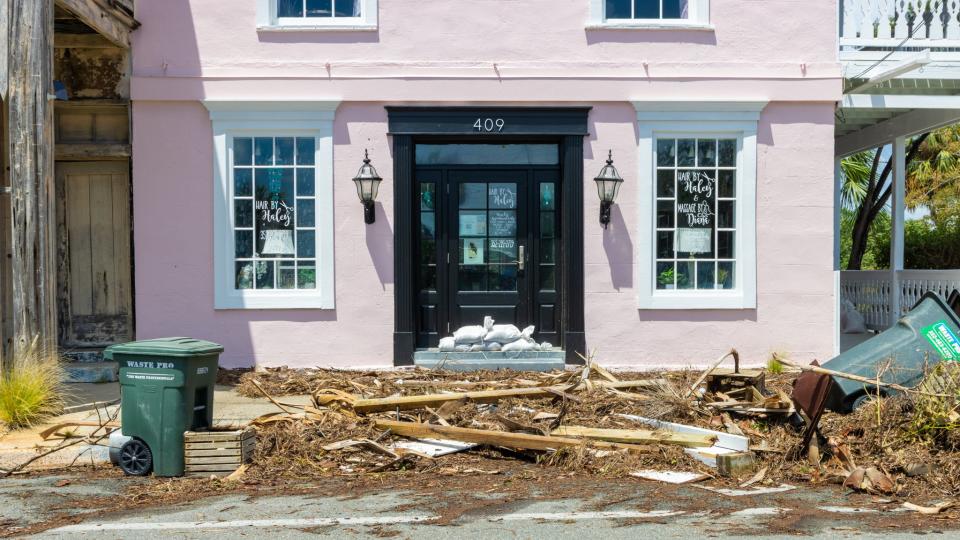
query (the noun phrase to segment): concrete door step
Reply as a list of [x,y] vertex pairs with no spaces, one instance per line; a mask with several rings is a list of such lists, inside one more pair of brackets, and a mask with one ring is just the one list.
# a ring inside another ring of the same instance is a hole
[[97,383],[114,382],[118,381],[118,364],[115,362],[104,362],[71,362],[64,365],[66,376],[65,382],[72,383]]
[[429,349],[414,351],[414,362],[416,366],[432,369],[440,368],[458,371],[468,371],[494,369],[510,369],[524,371],[541,371],[564,370],[566,353],[561,349],[555,348],[548,351],[484,352],[441,352],[437,349]]
[[93,363],[104,362],[103,349],[81,349],[79,350],[72,350],[61,353],[72,362]]

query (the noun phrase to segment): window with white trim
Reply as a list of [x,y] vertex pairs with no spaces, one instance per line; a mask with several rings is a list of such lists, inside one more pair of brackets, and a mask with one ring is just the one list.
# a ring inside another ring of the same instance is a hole
[[256,103],[207,101],[214,130],[215,168],[215,200],[214,217],[215,307],[219,309],[257,308],[330,308],[334,306],[333,271],[332,175],[333,171],[332,141],[333,117],[337,102]]
[[687,112],[683,103],[635,102],[640,130],[640,217],[638,275],[638,306],[645,309],[743,309],[756,307],[756,132],[760,111],[764,104],[759,102],[690,103]]
[[603,28],[648,28],[652,29],[663,28],[674,28],[709,29],[709,0],[590,0],[590,27]]
[[257,0],[257,28],[262,31],[282,30],[377,30],[377,0]]

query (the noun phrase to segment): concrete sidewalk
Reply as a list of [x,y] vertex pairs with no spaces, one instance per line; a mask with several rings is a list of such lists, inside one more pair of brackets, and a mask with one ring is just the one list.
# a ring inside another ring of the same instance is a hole
[[[39,451],[56,446],[63,441],[59,438],[43,439],[40,434],[45,430],[55,425],[70,422],[99,422],[115,416],[119,422],[119,405],[101,406],[94,408],[90,406],[62,415],[29,429],[13,431],[0,436],[0,469],[6,469],[17,465],[36,455]],[[217,386],[214,397],[214,425],[246,425],[253,419],[264,414],[277,411],[277,407],[265,399],[244,397],[237,394],[233,387]],[[101,445],[78,444],[39,459],[30,465],[29,470],[62,467],[75,462],[90,463],[109,462],[108,450],[105,439]],[[73,384],[69,386],[73,394],[69,401],[75,408],[95,401],[102,403],[119,399],[119,386],[116,382],[95,384]],[[284,396],[281,402],[295,404],[310,404],[310,395],[296,396]],[[67,429],[78,434],[91,434],[97,427],[72,427]]]

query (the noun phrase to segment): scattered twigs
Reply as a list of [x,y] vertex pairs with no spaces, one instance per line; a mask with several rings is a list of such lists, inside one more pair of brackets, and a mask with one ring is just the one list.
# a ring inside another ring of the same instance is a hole
[[703,383],[710,374],[715,369],[728,357],[732,356],[735,360],[736,363],[739,363],[739,354],[736,349],[732,349],[723,355],[709,368],[702,373],[686,393],[682,397],[686,399],[693,395],[697,390],[699,386]]
[[933,397],[949,398],[954,397],[947,394],[941,394],[925,392],[914,388],[909,388],[898,384],[882,382],[878,380],[828,369],[818,366],[806,366],[792,363],[783,359],[779,359],[781,363],[787,366],[799,369],[806,372],[812,372],[851,380],[878,387],[887,388],[901,392],[914,395],[923,395]]

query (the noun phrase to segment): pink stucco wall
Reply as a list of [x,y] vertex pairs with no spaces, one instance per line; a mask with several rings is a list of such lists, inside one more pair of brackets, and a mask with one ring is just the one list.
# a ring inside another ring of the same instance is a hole
[[[704,364],[733,345],[751,362],[761,362],[775,349],[800,359],[828,357],[833,347],[833,102],[839,96],[840,76],[836,61],[835,2],[711,0],[713,31],[586,31],[587,0],[486,0],[482,2],[380,0],[379,32],[256,33],[253,0],[167,0],[137,3],[137,16],[144,26],[135,33],[133,80],[133,160],[137,338],[190,334],[225,344],[224,365],[363,366],[391,364],[393,322],[392,167],[384,104],[591,104],[590,135],[585,141],[585,170],[588,177],[600,169],[607,148],[612,148],[625,182],[608,231],[596,224],[598,204],[592,180],[585,179],[586,344],[606,363],[650,366]],[[199,100],[228,98],[270,100],[341,99],[334,130],[334,181],[336,310],[213,310],[212,132],[208,113]],[[758,137],[757,232],[757,310],[638,311],[634,281],[638,235],[636,178],[638,173],[636,114],[628,99],[769,99],[761,118]],[[380,191],[377,224],[365,227],[352,182],[364,146],[385,179]]]

